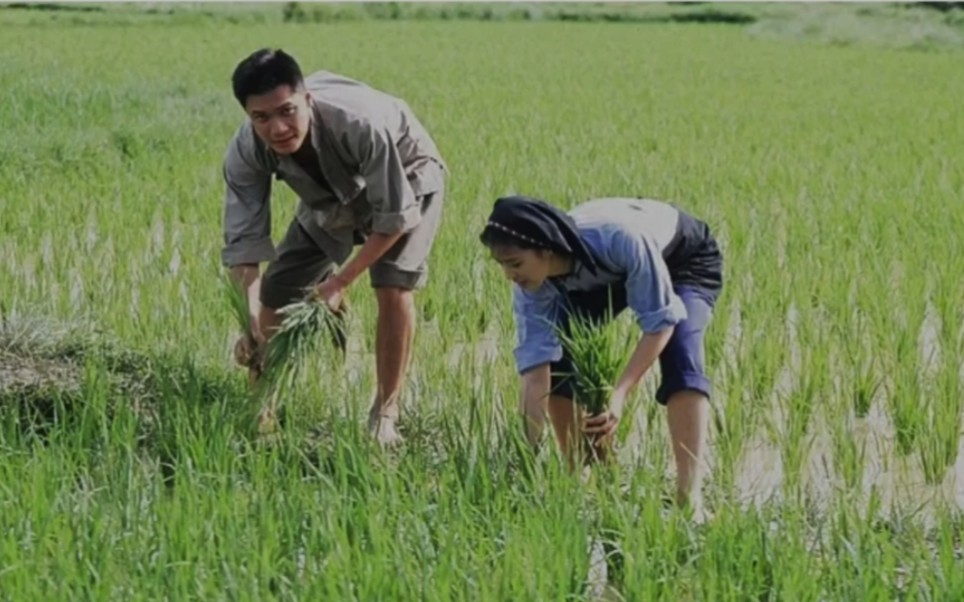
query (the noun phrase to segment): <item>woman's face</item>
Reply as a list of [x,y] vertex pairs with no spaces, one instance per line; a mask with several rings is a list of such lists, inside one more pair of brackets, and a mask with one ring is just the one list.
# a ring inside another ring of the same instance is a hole
[[509,245],[499,245],[492,248],[491,253],[493,258],[500,264],[506,277],[527,291],[537,290],[545,281],[549,277],[551,252],[547,250],[522,249]]

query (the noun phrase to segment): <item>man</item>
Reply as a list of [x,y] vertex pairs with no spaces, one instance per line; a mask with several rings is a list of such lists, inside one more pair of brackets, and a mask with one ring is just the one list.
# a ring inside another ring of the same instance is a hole
[[[377,299],[376,367],[377,389],[370,411],[369,427],[376,440],[386,445],[397,442],[398,397],[405,378],[415,326],[413,292],[426,284],[428,256],[441,218],[446,167],[433,140],[405,102],[359,82],[327,72],[317,72],[304,79],[296,59],[280,50],[260,49],[239,63],[232,76],[233,92],[248,117],[228,145],[223,165],[225,184],[222,262],[246,293],[254,331],[242,335],[234,351],[240,364],[250,363],[274,333],[280,323],[278,309],[306,297],[307,292],[336,312],[341,312],[345,292],[367,271]],[[272,179],[284,181],[300,197],[295,217],[276,250],[272,242],[270,200]],[[359,243],[361,249],[349,260],[353,247]],[[270,262],[263,274],[259,271],[261,262]]]

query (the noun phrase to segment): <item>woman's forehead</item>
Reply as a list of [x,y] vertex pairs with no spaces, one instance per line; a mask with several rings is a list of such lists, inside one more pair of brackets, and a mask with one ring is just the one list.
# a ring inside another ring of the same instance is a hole
[[531,250],[527,250],[511,245],[498,245],[493,247],[491,253],[494,258],[500,261],[505,261],[517,259],[524,259],[526,256],[535,253]]

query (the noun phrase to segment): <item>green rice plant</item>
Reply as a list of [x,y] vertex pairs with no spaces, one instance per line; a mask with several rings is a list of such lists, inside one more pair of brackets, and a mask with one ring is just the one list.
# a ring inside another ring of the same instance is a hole
[[783,325],[785,311],[782,307],[778,312],[770,313],[768,319],[758,320],[747,319],[747,325],[753,325],[754,330],[752,339],[748,344],[749,349],[745,360],[738,368],[741,374],[745,375],[743,382],[749,393],[749,404],[754,412],[762,415],[769,407],[776,388],[779,384],[779,375],[790,360],[790,343],[787,328]]
[[830,420],[833,464],[834,469],[846,490],[852,492],[857,491],[862,482],[867,458],[867,447],[865,438],[856,435],[853,431],[854,421],[849,411],[842,416],[836,417]]
[[964,542],[961,537],[964,532],[964,521],[956,511],[942,511],[939,519],[947,527],[935,530],[934,539],[935,556],[930,574],[935,589],[947,592],[948,596],[959,597],[964,590],[964,573],[960,569],[960,557]]
[[724,389],[718,389],[717,399],[724,399],[718,406],[714,406],[713,417],[714,444],[719,461],[716,480],[725,492],[731,492],[735,482],[735,467],[743,450],[744,444],[750,433],[745,420],[746,414],[745,410],[747,406],[742,388],[731,386]]
[[925,407],[930,406],[929,416],[924,417],[927,421],[927,434],[920,439],[920,454],[925,480],[928,484],[937,484],[941,482],[946,472],[956,462],[961,436],[961,416],[964,406],[960,375],[960,352],[956,349],[944,349],[943,358],[936,377],[937,382],[928,395]]
[[[876,361],[874,357],[864,353],[860,353],[847,356],[846,362],[848,363],[851,388],[850,398],[852,407],[858,417],[864,418],[868,415],[874,399],[881,385],[881,379],[877,376],[875,367]],[[862,362],[860,360],[865,356],[869,356]]]
[[923,434],[923,430],[926,426],[926,408],[921,406],[921,399],[919,376],[915,371],[904,371],[897,376],[890,399],[890,408],[891,416],[894,426],[897,449],[901,455],[905,456],[912,453],[915,445]]
[[824,404],[831,398],[828,359],[825,339],[821,332],[805,322],[800,338],[801,358],[799,370],[794,388],[784,401],[784,420],[781,445],[781,451],[787,484],[791,490],[802,484],[809,450],[814,437],[813,418],[815,409]]
[[[950,251],[950,255],[945,262],[937,262],[931,275],[932,299],[940,326],[938,330],[936,344],[939,348],[935,369],[929,376],[926,396],[922,405],[928,409],[927,422],[927,436],[922,438],[920,448],[921,461],[926,481],[930,484],[940,483],[948,469],[956,463],[961,435],[961,416],[964,409],[964,397],[962,389],[961,368],[964,357],[964,340],[961,329],[962,312],[960,302],[964,295],[964,286],[959,275],[964,263],[959,252]],[[956,247],[960,244],[956,239],[950,238]]]
[[928,407],[924,402],[921,370],[917,355],[917,348],[913,335],[905,332],[896,334],[896,340],[889,370],[892,380],[889,393],[888,404],[895,431],[895,437],[899,453],[905,456],[911,454],[926,425]]
[[878,373],[880,361],[869,345],[872,338],[870,319],[859,310],[848,307],[844,315],[839,315],[830,325],[831,338],[839,342],[840,357],[833,364],[838,372],[834,383],[837,396],[841,399],[848,401],[856,417],[865,418],[868,414],[881,386],[881,378]]

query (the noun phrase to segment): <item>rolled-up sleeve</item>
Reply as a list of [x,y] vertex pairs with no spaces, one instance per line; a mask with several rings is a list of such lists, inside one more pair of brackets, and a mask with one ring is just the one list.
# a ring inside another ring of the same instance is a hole
[[257,263],[274,260],[276,253],[271,237],[271,211],[270,206],[271,172],[255,162],[245,150],[240,136],[236,136],[229,145],[223,164],[223,177],[225,184],[225,192],[223,212],[223,234],[222,263],[226,266]]
[[390,235],[407,232],[413,229],[421,220],[421,211],[416,197],[408,179],[401,155],[389,128],[370,121],[357,122],[361,174],[364,179],[367,190],[367,197],[373,209],[373,219],[372,228],[374,232]]
[[562,359],[562,348],[555,331],[558,303],[557,294],[546,285],[533,293],[528,293],[513,285],[513,305],[517,334],[517,343],[514,352],[518,373],[522,374],[535,367]]
[[625,270],[626,276],[627,304],[635,314],[639,327],[646,333],[661,331],[677,324],[687,317],[685,306],[674,290],[668,269],[655,242],[647,237],[624,231],[620,229],[613,232],[607,248],[607,253],[611,262]]

